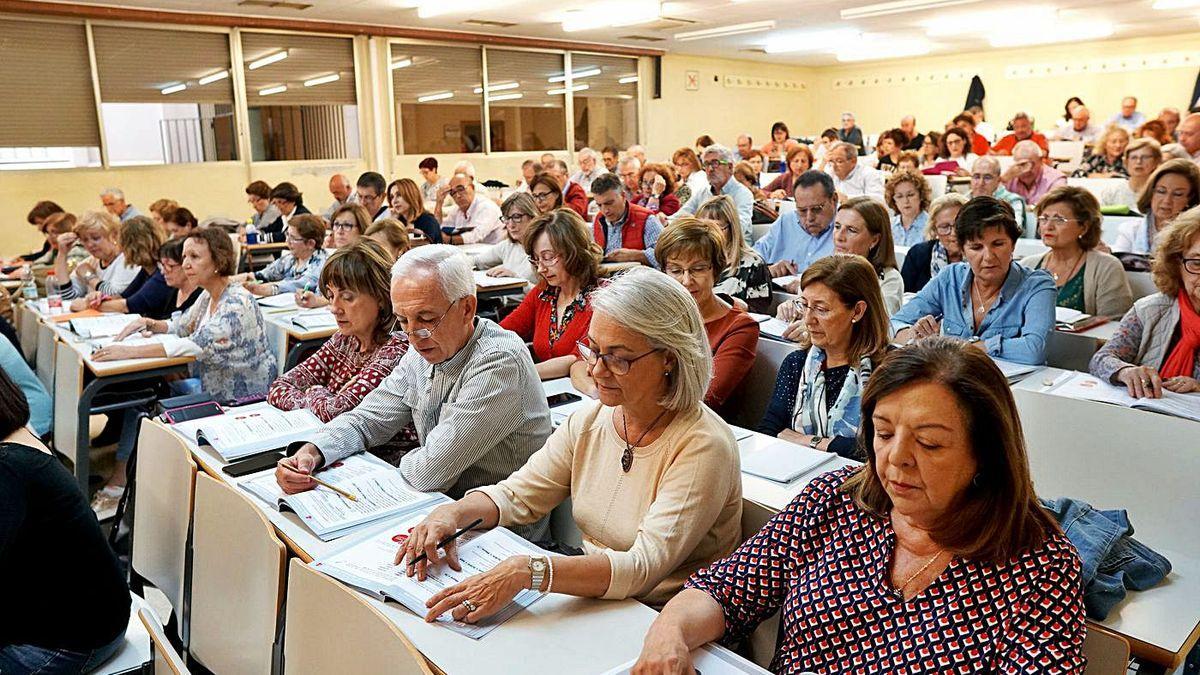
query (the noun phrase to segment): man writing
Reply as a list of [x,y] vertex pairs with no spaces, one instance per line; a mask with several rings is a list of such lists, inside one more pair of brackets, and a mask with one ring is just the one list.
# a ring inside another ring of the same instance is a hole
[[647,209],[631,202],[625,197],[620,178],[608,172],[593,181],[594,199],[598,209],[593,225],[593,237],[604,251],[604,260],[610,262],[634,262],[656,268],[660,266],[654,255],[654,247],[663,228],[657,217]]
[[810,170],[800,175],[796,181],[793,192],[796,209],[781,216],[771,226],[767,234],[754,244],[754,249],[769,263],[772,277],[801,274],[813,261],[834,253],[833,226],[838,202],[832,177],[821,171]]

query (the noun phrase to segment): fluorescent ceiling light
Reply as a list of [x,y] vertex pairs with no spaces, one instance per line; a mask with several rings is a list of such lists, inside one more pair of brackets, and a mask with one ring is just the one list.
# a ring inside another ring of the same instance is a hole
[[[548,95],[564,95],[568,91],[564,88],[557,88],[546,91]],[[575,92],[587,90],[589,89],[589,85],[585,84],[573,85],[570,89],[571,92]]]
[[770,54],[793,52],[826,52],[844,49],[848,43],[853,43],[862,39],[862,33],[852,29],[833,29],[820,31],[793,34],[769,39],[764,46],[764,51]]
[[247,66],[249,70],[254,70],[277,62],[288,58],[288,51],[286,49],[250,62]]
[[457,0],[453,2],[448,2],[444,0],[421,0],[417,7],[417,17],[422,18],[428,18],[442,15],[458,13],[468,13],[483,9],[493,8],[497,3],[493,0]]
[[[601,69],[597,67],[590,67],[581,70],[573,71],[571,75],[573,80],[599,75],[602,73]],[[548,78],[548,83],[555,83],[564,82],[566,78],[565,75],[559,75]]]
[[198,79],[198,84],[202,86],[228,78],[229,74],[228,70],[223,70]]
[[891,1],[861,6],[840,10],[840,17],[845,20],[887,15],[933,9],[978,2],[981,0],[895,0]]
[[1051,6],[1028,6],[1017,9],[1001,9],[941,15],[921,23],[928,37],[960,37],[966,34],[989,34],[999,26],[1016,26],[1023,30],[1025,26],[1056,22],[1058,15],[1058,8]]
[[305,87],[311,87],[333,82],[340,80],[340,74],[335,73],[306,80],[303,83]]
[[276,86],[270,87],[259,90],[258,93],[261,96],[267,96],[280,93],[287,91],[288,87],[285,85],[280,85]]
[[661,3],[657,0],[608,0],[595,3],[583,9],[567,12],[562,21],[562,31],[569,32],[592,30],[602,28],[634,25],[658,20],[662,15]]
[[[509,82],[505,83],[490,83],[488,89],[489,92],[510,90],[519,88],[520,84],[519,82]],[[473,89],[473,93],[478,94],[484,93],[482,86],[478,86]],[[497,97],[491,97],[494,101]]]
[[991,46],[999,48],[1066,42],[1072,42],[1101,39],[1112,35],[1115,31],[1113,24],[1106,21],[1069,21],[1071,22],[1034,24],[1024,26],[1019,30],[1011,30],[991,35],[988,40]]
[[680,41],[696,40],[765,31],[773,29],[776,24],[776,20],[761,21],[731,25],[708,29],[675,33],[674,39]]
[[454,96],[453,92],[446,91],[422,96],[418,97],[417,101],[422,103],[448,99]]
[[505,101],[510,100],[514,100],[523,98],[523,93],[510,93],[508,94],[504,94],[488,97],[491,102]]
[[162,95],[168,95],[180,92],[185,90],[187,86],[184,82],[179,84],[171,85],[163,88],[160,90]]
[[1200,7],[1200,0],[1156,0],[1151,7],[1156,10],[1165,10],[1184,9]]
[[639,77],[636,75],[628,75],[630,76],[625,76],[618,79],[618,84],[630,84],[635,83],[639,81]]
[[413,60],[410,58],[405,58],[393,61],[392,61],[390,66],[392,70],[404,68],[408,67],[413,65]]
[[921,39],[894,39],[883,36],[873,36],[864,38],[856,44],[849,44],[836,51],[836,57],[839,62],[850,62],[899,58],[927,54],[931,49],[930,43]]

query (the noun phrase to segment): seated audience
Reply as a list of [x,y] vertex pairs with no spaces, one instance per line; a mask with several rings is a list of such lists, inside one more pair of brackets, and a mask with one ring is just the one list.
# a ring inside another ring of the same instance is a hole
[[658,268],[661,262],[655,258],[654,247],[663,228],[658,217],[645,208],[629,201],[625,197],[619,178],[610,174],[606,174],[593,181],[594,198],[598,211],[593,222],[594,239],[604,252],[604,260],[608,262],[633,262]]
[[445,191],[451,198],[457,209],[449,215],[443,216],[443,199],[435,205],[435,217],[442,225],[442,241],[451,244],[473,244],[477,243],[492,244],[499,242],[503,237],[504,227],[500,220],[501,212],[499,206],[485,195],[477,193],[473,179],[468,174],[456,173],[450,179]]
[[864,135],[861,129],[856,126],[856,122],[854,114],[850,112],[843,112],[841,116],[841,126],[836,132],[838,141],[849,143],[855,147],[854,155],[865,155],[865,151]]
[[[72,270],[89,257],[89,253],[74,232],[77,222],[74,214],[59,212],[48,217],[44,222],[43,227],[46,240],[49,244],[49,248],[45,254],[28,262],[31,266],[31,270],[39,279],[52,269],[57,270],[57,259],[64,251],[67,258],[67,269]],[[10,277],[19,279],[22,271],[19,267]],[[26,262],[21,258],[16,262]]]
[[530,187],[530,183],[535,176],[543,172],[543,168],[541,164],[533,160],[525,160],[521,166],[521,178],[514,191],[521,192],[529,192]]
[[671,216],[680,209],[681,203],[676,195],[676,186],[672,169],[663,164],[648,163],[641,168],[638,179],[639,191],[634,203],[646,208],[652,213],[656,214],[660,213],[664,216]]
[[1049,147],[1047,139],[1042,133],[1034,131],[1031,117],[1026,112],[1018,112],[1013,117],[1010,123],[1013,132],[1001,138],[991,146],[990,154],[999,155],[1016,155],[1016,147],[1020,142],[1028,141],[1036,145],[1041,151],[1043,156],[1049,153]]
[[771,140],[764,144],[760,150],[770,164],[784,164],[785,157],[793,148],[801,146],[798,142],[792,139],[787,125],[781,121],[776,121],[771,128]]
[[520,305],[504,318],[500,326],[514,332],[531,345],[537,373],[542,380],[565,377],[576,360],[576,342],[585,339],[592,314],[589,297],[599,284],[601,250],[592,238],[585,222],[569,209],[560,209],[533,219],[523,237],[524,249],[541,277],[540,282],[526,294]]
[[1076,108],[1084,105],[1083,101],[1077,96],[1072,96],[1064,103],[1064,113],[1063,117],[1064,121],[1071,121],[1073,118],[1073,114]]
[[763,187],[763,192],[773,199],[785,199],[791,196],[792,187],[799,176],[813,167],[813,153],[806,145],[796,145],[787,151],[786,158],[786,170]]
[[1094,376],[1118,385],[1124,384],[1130,396],[1156,398],[1163,396],[1164,390],[1177,393],[1200,393],[1200,209],[1192,208],[1180,217],[1161,237],[1152,265],[1152,278],[1159,292],[1139,299],[1124,316],[1117,331],[1091,359],[1089,370]]
[[270,195],[272,205],[278,210],[279,216],[259,230],[259,242],[281,242],[287,240],[287,227],[293,218],[300,215],[311,214],[310,210],[303,204],[302,194],[296,186],[289,182],[283,182],[272,188]]
[[541,216],[560,208],[564,208],[563,195],[561,187],[557,180],[549,174],[542,173],[535,176],[530,184],[530,194]]
[[970,178],[970,197],[989,196],[1000,200],[1006,203],[1012,208],[1018,224],[1026,236],[1035,236],[1036,232],[1030,219],[1025,200],[1020,196],[1010,191],[1003,185],[1000,161],[993,156],[983,156],[976,159],[971,167]]
[[904,258],[901,272],[906,293],[917,293],[934,277],[951,264],[962,261],[962,255],[955,232],[955,222],[962,207],[968,200],[968,196],[955,192],[949,192],[931,203],[929,210],[929,219],[925,236],[933,238],[910,247]]
[[[376,222],[385,218],[393,217],[388,208],[387,184],[382,175],[376,172],[370,171],[360,175],[356,182],[356,202],[364,207],[371,217],[371,222]],[[436,201],[440,205],[443,201],[448,187],[443,187],[439,191]]]
[[501,220],[505,228],[505,239],[492,245],[486,251],[471,255],[475,269],[484,270],[489,277],[517,277],[536,284],[540,278],[530,261],[529,256],[522,243],[529,225],[539,214],[533,199],[526,193],[513,192],[501,205]]
[[821,171],[811,170],[799,175],[794,187],[795,210],[784,213],[754,245],[754,249],[769,263],[772,277],[800,274],[812,262],[833,252],[833,224],[838,202],[832,177]]
[[1128,181],[1117,186],[1107,188],[1103,191],[1101,201],[1103,205],[1125,205],[1135,212],[1137,208],[1137,197],[1145,187],[1150,177],[1162,163],[1164,159],[1160,143],[1150,138],[1136,138],[1130,142],[1125,152],[1124,163],[1129,175]]
[[692,215],[711,197],[723,194],[729,195],[733,200],[737,209],[740,225],[744,238],[752,239],[752,220],[754,196],[746,187],[733,178],[734,164],[733,152],[721,145],[715,145],[705,148],[701,155],[702,163],[707,180],[703,190],[694,190],[690,198],[674,216]]
[[[27,426],[40,438],[45,438],[53,429],[53,401],[42,382],[21,353],[18,344],[10,339],[0,338],[0,371],[10,379],[12,384],[19,390],[28,405],[29,415]],[[0,646],[5,643],[0,636]]]
[[835,189],[840,199],[859,196],[869,196],[882,202],[884,197],[884,182],[882,173],[863,164],[858,164],[858,155],[853,144],[840,142],[832,145],[827,154],[830,169],[829,173],[833,176]]
[[766,164],[765,156],[761,152],[756,149],[752,149],[748,157],[744,161],[751,167],[756,178],[754,182],[757,187],[758,182],[757,177],[764,171]]
[[901,146],[902,151],[919,151],[923,145],[924,141],[924,134],[917,132],[916,127],[915,117],[911,115],[907,115],[901,118],[899,126],[900,131],[904,134],[904,142]]
[[719,414],[724,412],[727,403],[753,365],[760,331],[758,323],[745,312],[716,295],[714,288],[718,276],[728,265],[724,249],[724,238],[716,223],[688,217],[673,222],[663,233],[656,246],[656,255],[667,274],[683,285],[698,306],[712,356],[712,375],[703,402]]
[[1054,189],[1044,197],[1037,207],[1038,232],[1049,251],[1024,258],[1019,262],[1029,269],[1044,269],[1050,273],[1058,289],[1056,305],[1089,314],[1118,319],[1129,309],[1133,302],[1131,290],[1121,262],[1110,254],[1095,249],[1100,239],[1103,218],[1098,201],[1092,193],[1081,187],[1066,186]]
[[957,164],[957,168],[953,171],[957,175],[964,176],[969,174],[969,169],[977,156],[970,151],[971,143],[969,133],[958,127],[951,127],[946,130],[941,139],[943,161],[951,161]]
[[862,459],[855,439],[861,422],[859,400],[873,369],[881,362],[889,342],[887,314],[873,267],[859,255],[836,254],[817,261],[802,274],[800,298],[794,304],[798,304],[806,342],[812,345],[788,355],[780,366],[773,395],[758,428],[759,432],[802,445],[856,459]]
[[749,161],[741,161],[734,165],[734,180],[742,184],[751,194],[753,198],[752,224],[761,224],[772,223],[778,218],[778,214],[774,206],[768,199],[764,192],[758,187],[759,174]]
[[875,154],[871,158],[870,167],[889,173],[895,170],[902,151],[902,144],[906,139],[902,131],[898,129],[891,129],[881,134],[878,139]]
[[193,213],[188,209],[183,207],[179,207],[165,220],[164,227],[167,238],[172,239],[184,239],[194,230],[198,227],[198,223]]
[[[158,252],[164,241],[164,233],[151,219],[144,216],[134,216],[122,225],[118,238],[118,244],[127,263],[138,270],[132,281],[119,293],[110,295],[98,290],[91,291],[85,297],[78,297],[70,302],[71,311],[81,311],[90,307],[107,311],[103,306],[106,301],[114,303],[119,299],[124,304],[124,300],[133,296],[144,288],[154,279],[156,285],[165,286],[158,271]],[[162,297],[161,289],[158,295]]]
[[177,312],[185,312],[192,306],[202,290],[182,269],[184,239],[169,239],[157,249],[157,269],[136,292],[102,300],[97,308],[101,311],[136,314],[154,319],[165,320]]
[[963,112],[957,116],[952,120],[952,124],[966,133],[970,141],[968,147],[969,153],[979,156],[986,155],[990,149],[990,143],[983,135],[977,132],[975,116],[967,112]]
[[1072,177],[1105,178],[1128,178],[1128,172],[1124,163],[1125,152],[1130,140],[1130,133],[1123,126],[1113,125],[1104,131],[1089,149],[1080,166],[1072,173]]
[[326,299],[339,328],[315,353],[271,383],[267,398],[271,405],[281,410],[308,409],[324,423],[354,408],[391,373],[409,346],[407,342],[391,331],[395,322],[390,295],[390,269],[393,262],[384,248],[370,239],[336,251],[330,258],[320,274],[320,291]]
[[672,156],[672,163],[677,175],[677,186],[675,194],[681,205],[687,203],[693,194],[708,189],[708,183],[706,174],[695,151],[690,148],[684,147],[675,151]]
[[931,199],[931,189],[923,175],[916,171],[905,169],[898,169],[889,176],[885,185],[884,201],[895,214],[889,221],[894,245],[910,247],[926,240],[925,232],[928,221],[928,210]]
[[752,137],[748,134],[743,133],[737,136],[734,149],[736,154],[736,161],[747,161],[751,155],[755,150]]
[[640,193],[640,187],[638,180],[643,162],[636,157],[626,156],[619,160],[617,174],[622,184],[625,195],[627,199],[633,199]]
[[1014,159],[1012,166],[1001,174],[1001,181],[1007,190],[1021,197],[1029,207],[1036,206],[1042,197],[1052,189],[1066,184],[1066,176],[1058,170],[1043,163],[1045,152],[1034,141],[1022,141],[1011,151]]
[[1145,114],[1137,110],[1137,98],[1132,96],[1127,96],[1122,99],[1120,111],[1114,114],[1109,120],[1109,124],[1118,126],[1130,131],[1143,124],[1146,120]]
[[244,281],[246,289],[257,296],[268,296],[318,288],[321,269],[329,256],[322,246],[325,232],[324,224],[320,217],[310,214],[302,214],[291,219],[286,230],[288,251],[261,271],[239,276],[237,280]]
[[887,211],[880,202],[867,197],[855,197],[839,205],[835,218],[834,233],[835,253],[858,255],[871,263],[880,284],[885,311],[889,316],[897,311],[903,302],[903,280],[897,268],[894,243],[892,239]]
[[328,185],[328,189],[334,201],[321,213],[324,220],[332,222],[335,212],[344,206],[356,203],[356,196],[348,177],[341,173],[331,176]]
[[[398,465],[402,476],[418,491],[442,491],[458,499],[469,489],[501,481],[523,465],[551,432],[549,409],[528,351],[521,339],[487,319],[476,316],[475,286],[469,259],[455,247],[435,244],[412,248],[392,268],[391,297],[399,333],[411,347],[389,376],[353,409],[336,417],[276,467],[276,477],[284,492],[296,493],[317,487],[311,475],[321,467],[386,442],[411,423],[415,426],[420,445],[402,456]],[[544,521],[518,531],[531,540],[540,540],[547,530]]]
[[126,201],[126,197],[121,189],[114,187],[108,187],[100,195],[102,205],[104,209],[118,219],[122,223],[135,216],[141,215],[140,211]]
[[1151,176],[1138,197],[1138,212],[1145,214],[1143,222],[1124,223],[1119,227],[1117,237],[1111,248],[1115,252],[1125,252],[1148,255],[1153,252],[1159,236],[1164,233],[1180,214],[1200,204],[1200,167],[1188,160],[1172,159],[1162,164]]
[[395,218],[407,226],[410,232],[419,232],[430,243],[442,243],[442,231],[438,224],[439,220],[427,211],[419,189],[415,182],[410,179],[402,178],[391,183],[387,190],[390,217]]
[[591,184],[593,180],[603,174],[608,172],[601,163],[599,153],[589,147],[585,147],[576,152],[576,161],[580,169],[570,176],[569,181],[581,187],[585,194],[591,194]]
[[620,152],[616,147],[609,145],[601,149],[601,160],[607,172],[615,173],[617,169],[620,156]]
[[365,238],[378,242],[386,249],[392,262],[396,260],[410,248],[410,241],[406,227],[397,220],[389,218],[372,223],[365,232]]
[[[245,189],[247,197],[247,202],[252,208],[254,212],[247,224],[254,226],[259,233],[269,224],[279,218],[280,214],[277,208],[272,204],[270,196],[271,190],[270,185],[263,181],[257,180],[250,183]],[[264,239],[259,239],[258,243],[263,243]]]
[[935,131],[931,131],[924,135],[924,140],[919,150],[920,162],[919,168],[923,170],[934,166],[941,161],[942,148],[941,143],[942,134]]
[[131,284],[141,271],[137,265],[128,262],[120,246],[119,239],[122,223],[108,211],[94,210],[83,213],[73,232],[59,236],[59,250],[70,250],[76,241],[80,241],[90,257],[77,264],[71,272],[67,267],[70,256],[58,255],[55,261],[55,274],[60,281],[70,278],[70,285],[63,284],[62,299],[81,298],[94,291],[109,295],[119,295]]
[[[59,205],[52,201],[44,200],[36,203],[27,215],[27,223],[43,232],[45,222],[51,215],[65,212]],[[46,241],[40,250],[21,255],[11,262],[18,264],[22,261],[31,261],[44,255],[49,251],[50,243]]]
[[746,244],[737,221],[737,213],[732,199],[725,194],[710,199],[699,208],[695,217],[716,222],[724,237],[724,249],[727,265],[718,275],[714,291],[745,302],[750,312],[768,313],[772,300],[770,284],[771,274],[768,266],[760,255]]
[[1161,145],[1173,142],[1175,141],[1168,132],[1165,124],[1160,120],[1156,119],[1148,121],[1136,129],[1132,135],[1134,139],[1144,138],[1153,140],[1157,142]]
[[1180,112],[1177,108],[1169,107],[1165,107],[1160,112],[1158,120],[1162,121],[1166,129],[1167,134],[1173,142],[1179,141],[1178,128],[1181,122],[1181,116]]
[[148,209],[150,212],[152,221],[161,230],[166,230],[166,223],[170,221],[174,213],[181,206],[174,200],[162,198],[151,203]]
[[897,162],[897,170],[908,170],[920,173],[921,167],[921,159],[916,151],[910,151],[906,150],[901,153]]
[[330,238],[333,248],[338,249],[344,248],[352,245],[361,239],[371,224],[370,217],[365,208],[355,203],[349,203],[339,207],[333,211],[329,220]]
[[826,155],[832,144],[838,141],[838,130],[833,128],[826,128],[821,134],[811,148],[814,156],[814,169],[820,171],[825,171],[826,167]]
[[94,670],[123,648],[132,603],[122,568],[76,481],[59,460],[27,428],[31,411],[24,395],[7,374],[0,372],[0,519],[0,567],[9,579],[5,592],[7,611],[0,614],[0,671],[6,674],[45,673],[86,673]]
[[472,624],[501,610],[523,588],[610,599],[636,598],[653,607],[670,600],[690,573],[737,546],[742,507],[737,444],[727,425],[700,402],[711,366],[697,309],[679,285],[656,272],[636,268],[595,293],[595,317],[589,332],[589,346],[578,347],[600,387],[600,400],[576,411],[518,471],[496,484],[474,490],[455,503],[438,507],[413,531],[397,553],[396,563],[412,561],[424,551],[434,551],[428,563],[408,564],[408,572],[423,580],[430,565],[459,566],[454,545],[446,545],[444,555],[436,552],[438,542],[481,518],[483,528],[533,523],[570,497],[575,521],[583,535],[583,556],[515,556],[432,597],[427,622],[446,614]]
[[563,195],[563,202],[566,207],[575,211],[583,218],[588,218],[588,193],[579,185],[569,181],[569,168],[565,161],[557,159],[545,167],[545,171],[555,178],[561,188]]
[[635,158],[639,161],[639,167],[646,164],[648,160],[647,159],[644,146],[637,144],[629,146],[626,150],[626,155]]
[[691,650],[713,640],[745,641],[759,624],[780,610],[783,614],[771,672],[871,673],[968,671],[983,668],[997,672],[1035,671],[1078,674],[1084,671],[1085,612],[1079,554],[1034,494],[1016,404],[1002,371],[979,352],[954,340],[934,339],[890,356],[872,375],[860,398],[865,466],[840,469],[816,478],[786,507],[728,557],[696,573],[650,625],[635,673],[688,672]]
[[1200,112],[1193,112],[1186,117],[1179,125],[1178,130],[1178,141],[1183,150],[1188,154],[1190,159],[1195,163],[1200,163]]
[[964,206],[956,219],[955,232],[965,261],[949,265],[891,318],[896,342],[901,344],[940,333],[966,340],[992,357],[1025,364],[1044,364],[1047,335],[1054,329],[1056,291],[1053,278],[1045,270],[1030,270],[1013,261],[1013,251],[1020,232],[1010,207],[992,197],[975,197]]
[[714,139],[709,134],[703,134],[698,136],[694,144],[694,151],[698,156],[702,153],[704,149],[716,143]]
[[1064,141],[1080,141],[1086,143],[1093,143],[1105,132],[1102,128],[1090,122],[1090,111],[1084,105],[1078,105],[1072,109],[1070,119],[1058,125],[1056,129],[1048,135],[1050,139]]
[[418,170],[424,181],[420,187],[420,191],[422,204],[437,200],[440,192],[447,184],[446,179],[438,174],[439,164],[435,157],[425,157],[418,165]]

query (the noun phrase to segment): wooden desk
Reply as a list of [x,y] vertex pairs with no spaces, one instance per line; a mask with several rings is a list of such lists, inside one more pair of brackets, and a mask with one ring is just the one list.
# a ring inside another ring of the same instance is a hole
[[277,254],[281,255],[283,251],[287,250],[287,246],[286,242],[270,242],[268,243],[245,244],[245,248],[250,254],[266,253]]
[[292,320],[298,314],[297,310],[268,311],[264,306],[263,313],[266,323],[266,331],[273,353],[277,360],[280,373],[286,372],[298,363],[302,354],[308,350],[320,346],[336,332],[337,328],[321,328],[309,330],[297,326]]

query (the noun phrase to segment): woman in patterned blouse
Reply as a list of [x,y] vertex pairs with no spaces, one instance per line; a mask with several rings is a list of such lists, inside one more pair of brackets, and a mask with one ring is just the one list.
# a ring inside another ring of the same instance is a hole
[[696,217],[717,223],[725,237],[725,252],[728,265],[720,273],[714,291],[742,300],[746,303],[749,311],[757,313],[768,313],[771,304],[770,271],[764,259],[753,249],[746,245],[732,198],[727,195],[719,195],[705,201],[697,211]]
[[330,310],[338,324],[338,331],[311,356],[271,383],[267,399],[270,404],[282,410],[308,409],[324,422],[352,409],[388,376],[407,349],[407,342],[391,332],[394,321],[390,292],[390,256],[380,244],[367,238],[332,255],[321,273],[320,291],[328,299]]
[[243,281],[246,289],[256,296],[268,296],[318,287],[321,270],[328,256],[323,247],[325,227],[322,217],[310,214],[295,215],[286,226],[286,243],[289,250],[263,270],[238,276],[234,280]]
[[[560,208],[533,220],[525,234],[524,245],[530,261],[543,280],[529,291],[519,306],[499,324],[532,343],[537,372],[543,380],[566,376],[576,359],[575,342],[586,338],[592,314],[589,297],[597,285],[602,251],[593,240],[591,231],[579,215],[569,209]],[[535,189],[540,189],[535,177]]]
[[833,471],[818,478],[729,557],[693,574],[685,589],[669,603],[649,630],[635,674],[689,672],[689,650],[714,639],[744,640],[761,621],[782,610],[780,638],[771,667],[772,672],[871,673],[1083,673],[1085,624],[1080,559],[1064,534],[1036,501],[1015,401],[1001,371],[980,349],[953,339],[933,336],[892,354],[876,371],[863,394],[861,443],[869,448],[866,465]]
[[1095,142],[1079,167],[1072,173],[1072,177],[1107,178],[1128,178],[1129,174],[1124,163],[1125,151],[1130,141],[1130,133],[1124,128],[1115,124],[1109,126],[1105,131]]

